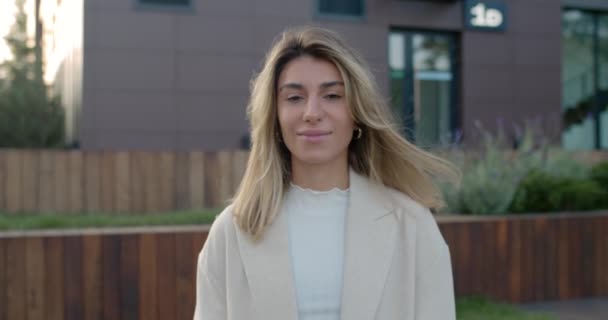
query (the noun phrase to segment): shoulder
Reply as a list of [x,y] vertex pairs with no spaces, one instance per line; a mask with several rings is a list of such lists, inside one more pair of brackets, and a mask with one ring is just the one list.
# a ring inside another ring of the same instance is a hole
[[214,247],[209,249],[218,250],[222,250],[226,243],[230,241],[230,237],[233,237],[236,227],[234,220],[233,207],[232,205],[229,205],[220,213],[216,216],[208,232],[207,238],[205,242],[204,247]]
[[386,191],[392,202],[398,219],[403,223],[415,224],[416,230],[416,236],[418,244],[428,250],[437,252],[442,251],[447,248],[447,246],[434,216],[429,209],[402,192],[386,187]]

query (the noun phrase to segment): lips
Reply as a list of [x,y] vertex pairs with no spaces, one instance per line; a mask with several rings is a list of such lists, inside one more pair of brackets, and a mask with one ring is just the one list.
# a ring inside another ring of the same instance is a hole
[[331,131],[323,130],[302,130],[304,131],[297,132],[297,137],[298,136],[308,143],[319,143],[323,141],[332,133]]
[[298,136],[311,137],[318,137],[325,136],[331,134],[331,131],[321,130],[304,130],[297,133]]

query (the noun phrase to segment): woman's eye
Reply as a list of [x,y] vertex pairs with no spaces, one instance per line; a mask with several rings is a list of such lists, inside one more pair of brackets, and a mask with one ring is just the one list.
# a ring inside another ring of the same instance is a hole
[[303,98],[300,96],[291,96],[287,97],[287,99],[289,102],[296,102],[301,100]]
[[332,100],[336,100],[341,98],[343,96],[336,94],[329,94],[325,96],[327,99]]

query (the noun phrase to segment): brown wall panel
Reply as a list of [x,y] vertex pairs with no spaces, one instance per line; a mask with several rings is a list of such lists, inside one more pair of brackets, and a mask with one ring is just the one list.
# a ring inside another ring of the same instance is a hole
[[63,237],[50,237],[45,239],[45,274],[48,276],[45,276],[45,307],[46,319],[53,320],[61,320],[65,319],[64,304],[64,283],[67,279],[64,275],[64,254]]

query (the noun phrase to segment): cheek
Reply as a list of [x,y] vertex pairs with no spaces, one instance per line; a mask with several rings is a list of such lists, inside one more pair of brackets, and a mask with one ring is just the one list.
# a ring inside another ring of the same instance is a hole
[[289,130],[287,129],[291,127],[291,122],[293,122],[289,119],[293,118],[286,109],[279,106],[277,113],[278,121],[280,128],[281,133],[284,135]]

